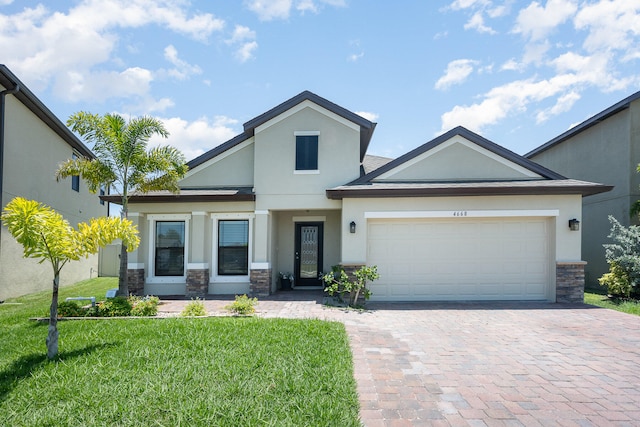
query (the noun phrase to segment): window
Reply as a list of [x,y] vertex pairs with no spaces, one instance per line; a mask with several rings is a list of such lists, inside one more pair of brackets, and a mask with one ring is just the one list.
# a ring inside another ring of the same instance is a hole
[[220,276],[231,276],[248,275],[249,247],[249,220],[218,220],[218,269],[217,274]]
[[296,135],[296,164],[295,168],[297,171],[306,170],[318,170],[318,134],[314,135]]
[[155,248],[155,276],[184,276],[185,240],[185,221],[156,221]]
[[[99,191],[99,195],[102,196],[104,196],[105,195],[105,191],[104,186],[101,186]],[[100,200],[100,205],[104,205],[105,203],[105,201],[101,199]]]
[[[72,178],[71,187],[72,185],[72,190],[79,192],[80,183],[80,179],[79,175],[73,175]],[[72,155],[72,159],[77,161],[78,157],[74,152]]]

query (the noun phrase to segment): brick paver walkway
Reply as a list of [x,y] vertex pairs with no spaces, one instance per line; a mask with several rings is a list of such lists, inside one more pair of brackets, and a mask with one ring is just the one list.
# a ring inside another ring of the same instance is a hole
[[[320,294],[289,292],[260,300],[258,307],[260,317],[318,318],[343,322],[349,334],[361,407],[361,419],[366,427],[388,426],[640,426],[640,317],[588,306],[535,303],[427,303],[393,304],[370,303],[366,312],[347,311],[322,306]],[[219,313],[229,300],[206,301],[208,310]],[[173,301],[162,306],[165,311],[179,312],[186,301]]]

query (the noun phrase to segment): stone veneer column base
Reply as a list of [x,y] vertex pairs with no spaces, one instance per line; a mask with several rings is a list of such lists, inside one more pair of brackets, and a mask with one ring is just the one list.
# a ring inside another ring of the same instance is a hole
[[572,262],[556,262],[556,302],[561,303],[584,303],[584,293],[585,277],[584,270],[587,263],[583,261],[576,261]]
[[266,296],[270,295],[271,291],[271,279],[272,269],[250,269],[250,293],[252,297],[259,297]]
[[145,274],[145,269],[127,269],[127,278],[129,294],[139,296],[144,296]]
[[187,269],[186,285],[186,289],[185,296],[189,298],[204,298],[208,292],[209,278],[209,269]]

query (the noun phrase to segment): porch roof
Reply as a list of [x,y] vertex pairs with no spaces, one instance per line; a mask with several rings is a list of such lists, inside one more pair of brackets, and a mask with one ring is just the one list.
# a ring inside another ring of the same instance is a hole
[[327,197],[331,199],[358,198],[391,197],[430,197],[465,196],[516,195],[580,194],[582,197],[609,191],[614,187],[607,185],[570,179],[557,179],[554,180],[487,181],[477,182],[374,182],[366,184],[349,184],[326,190]]
[[[251,187],[238,187],[236,188],[202,189],[181,189],[178,193],[174,193],[167,191],[157,191],[144,194],[138,193],[134,193],[129,196],[129,203],[170,203],[193,202],[215,202],[238,201],[255,201],[255,195]],[[102,195],[99,199],[112,203],[121,204],[121,194]]]

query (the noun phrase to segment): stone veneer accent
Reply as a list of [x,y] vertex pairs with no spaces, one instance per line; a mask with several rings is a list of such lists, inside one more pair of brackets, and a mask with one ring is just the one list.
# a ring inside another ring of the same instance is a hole
[[584,291],[585,279],[584,270],[587,263],[583,261],[577,261],[573,262],[556,262],[556,302],[561,303],[583,303],[584,299]]
[[145,273],[145,269],[127,269],[127,278],[129,293],[131,295],[142,296],[144,295]]
[[271,294],[271,279],[272,269],[250,269],[250,293],[252,297],[260,297],[267,296]]
[[186,289],[185,296],[188,298],[204,298],[208,292],[209,278],[209,269],[188,269],[186,279]]

